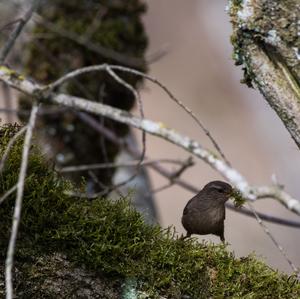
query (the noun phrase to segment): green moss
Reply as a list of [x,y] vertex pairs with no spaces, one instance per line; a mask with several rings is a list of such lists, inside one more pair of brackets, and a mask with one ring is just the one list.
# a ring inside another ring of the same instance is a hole
[[[183,295],[188,295],[194,298],[274,298],[275,293],[277,298],[300,298],[300,284],[287,276],[276,272],[252,256],[237,259],[222,245],[199,243],[192,239],[184,241],[175,237],[175,231],[171,228],[164,230],[159,227],[145,224],[140,214],[131,207],[127,199],[122,198],[115,202],[101,198],[90,200],[67,196],[64,191],[72,187],[69,183],[59,178],[43,160],[37,149],[33,147],[31,154],[23,203],[22,216],[16,255],[17,261],[27,265],[24,279],[34,281],[38,265],[35,261],[43,256],[61,252],[77,267],[83,264],[89,270],[111,279],[129,279],[136,278],[138,289],[149,294],[152,299],[160,295],[170,298],[179,298]],[[0,195],[16,183],[20,160],[22,139],[20,139],[13,148],[0,179]],[[4,260],[14,202],[12,195],[0,207],[0,258]],[[2,154],[8,141],[18,128],[8,126],[0,129],[0,150]],[[32,272],[28,267],[31,263],[35,265]]]
[[234,189],[233,192],[232,196],[234,199],[234,203],[235,207],[239,208],[239,207],[243,206],[246,201],[243,197],[240,191],[236,189]]

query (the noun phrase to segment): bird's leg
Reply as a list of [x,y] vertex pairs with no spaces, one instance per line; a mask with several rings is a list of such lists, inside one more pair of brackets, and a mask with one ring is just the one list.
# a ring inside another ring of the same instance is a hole
[[225,240],[224,235],[225,234],[220,235],[220,240],[221,240],[223,244],[225,244]]
[[222,223],[217,233],[215,234],[220,237],[220,241],[221,240],[223,244],[225,244],[224,229],[224,223]]
[[180,239],[182,240],[186,240],[185,239],[190,237],[191,235],[191,233],[187,232],[186,236],[184,236],[182,235]]

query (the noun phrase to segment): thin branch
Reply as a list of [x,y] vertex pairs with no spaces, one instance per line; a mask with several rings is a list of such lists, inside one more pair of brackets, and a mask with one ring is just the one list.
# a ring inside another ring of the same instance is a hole
[[38,110],[38,105],[34,103],[32,110],[29,121],[25,137],[22,155],[22,159],[17,187],[17,193],[12,223],[12,227],[7,253],[5,267],[5,272],[6,294],[6,299],[13,299],[12,269],[13,265],[16,242],[20,220],[21,214],[23,196],[24,186],[28,162],[28,159],[33,130],[35,125],[35,122]]
[[[114,185],[108,186],[105,185],[101,182],[99,180],[95,174],[91,171],[88,172],[88,173],[95,183],[99,185],[103,190],[103,191],[93,194],[89,194],[90,198],[93,198],[102,197],[108,194],[112,191],[115,190],[118,194],[121,197],[125,197],[123,193],[117,188],[119,187],[118,185]],[[123,182],[120,184],[123,185]]]
[[294,271],[298,278],[299,279],[300,279],[299,272],[299,270],[294,264],[288,257],[284,249],[277,241],[266,225],[264,223],[257,213],[253,206],[250,202],[248,202],[248,206],[250,207],[251,212],[255,215],[256,219],[259,224],[263,229],[265,233],[266,233],[273,243],[281,253],[282,255],[288,263],[293,271]]
[[168,176],[169,181],[168,183],[151,191],[152,194],[160,192],[167,189],[171,187],[175,184],[175,179],[178,179],[183,173],[186,169],[194,165],[194,163],[192,159],[192,157],[189,157],[181,166],[178,170],[170,174],[169,178]]
[[173,186],[175,184],[172,182],[168,182],[168,183],[161,186],[152,190],[150,190],[152,191],[148,193],[150,194],[156,194],[169,188]]
[[[138,107],[141,117],[141,119],[144,119],[144,115],[143,106],[139,92],[129,84],[126,82],[121,78],[111,69],[109,65],[106,65],[106,70],[110,76],[114,79],[121,85],[128,89],[133,95],[137,103]],[[142,130],[142,151],[141,155],[140,160],[136,167],[136,172],[131,176],[123,182],[120,183],[116,186],[114,187],[118,188],[128,183],[134,179],[138,173],[141,167],[141,165],[144,159],[146,150],[146,132]]]
[[20,136],[26,131],[28,127],[26,126],[25,126],[20,130],[11,138],[9,142],[1,159],[0,164],[0,174],[3,171],[4,165],[10,151],[12,147],[18,138]]
[[5,30],[11,26],[23,20],[20,18],[17,19],[12,21],[8,23],[7,23],[0,28],[0,32],[4,31]]
[[173,181],[173,180],[180,177],[183,173],[185,171],[190,167],[194,166],[195,163],[194,162],[192,158],[193,157],[190,157],[185,160],[187,161],[184,161],[179,169],[172,174],[171,173],[170,180],[172,183]]
[[7,197],[8,197],[17,189],[18,185],[16,184],[7,191],[6,192],[5,194],[1,196],[0,201],[0,206],[4,201]]
[[82,36],[87,40],[90,40],[95,32],[99,29],[103,20],[103,16],[104,18],[108,11],[108,10],[105,6],[101,6],[101,4],[100,3],[101,8],[97,10],[97,11],[92,21],[87,28]]
[[22,31],[24,27],[30,19],[31,18],[33,13],[37,8],[39,4],[40,0],[33,0],[32,4],[29,10],[19,22],[15,29],[10,35],[0,54],[0,64],[3,64],[7,56],[13,47],[18,37]]
[[[135,160],[129,161],[122,163],[100,163],[83,165],[71,166],[67,166],[60,169],[56,170],[61,173],[72,172],[85,171],[99,169],[113,168],[124,167],[136,167],[139,162],[140,164],[140,158],[139,160]],[[154,164],[162,163],[166,163],[177,164],[184,166],[186,169],[186,161],[182,161],[173,159],[158,159],[154,160],[146,160],[142,161],[141,165],[146,166]],[[193,165],[192,163],[188,166]]]

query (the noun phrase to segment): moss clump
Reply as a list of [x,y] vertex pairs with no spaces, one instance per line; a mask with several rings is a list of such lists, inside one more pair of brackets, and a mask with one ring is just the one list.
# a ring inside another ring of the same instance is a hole
[[[134,210],[125,198],[115,202],[99,198],[95,200],[80,199],[65,195],[64,191],[70,188],[70,184],[58,177],[44,162],[37,149],[33,148],[31,154],[25,190],[20,230],[16,255],[17,263],[26,266],[25,280],[34,281],[38,266],[37,259],[59,252],[63,254],[77,267],[84,265],[88,270],[112,280],[129,278],[136,278],[138,289],[149,294],[152,299],[160,295],[170,298],[181,298],[184,294],[194,298],[229,298],[274,298],[274,294],[279,298],[300,298],[300,285],[285,275],[279,274],[251,256],[238,260],[222,246],[198,243],[193,239],[185,241],[176,238],[172,229],[163,230],[158,226],[151,226],[144,223],[140,214]],[[16,183],[20,160],[22,140],[20,139],[13,148],[0,179],[0,195]],[[9,197],[2,205],[0,211],[0,258],[4,260],[13,206],[13,198]],[[0,131],[0,148],[2,153],[9,139],[16,131],[16,127],[3,127]],[[27,267],[34,266],[32,271]]]
[[243,197],[243,196],[239,190],[235,189],[233,191],[232,197],[234,200],[234,204],[236,208],[240,208],[241,207],[245,204],[246,200]]

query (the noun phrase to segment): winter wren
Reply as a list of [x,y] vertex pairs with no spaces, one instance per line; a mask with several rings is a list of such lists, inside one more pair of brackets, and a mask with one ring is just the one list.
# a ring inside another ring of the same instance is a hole
[[184,238],[190,237],[193,234],[197,234],[201,235],[212,234],[219,236],[222,242],[225,242],[224,233],[225,205],[225,203],[230,197],[233,191],[232,187],[227,183],[220,181],[213,181],[205,185],[203,189],[188,202],[184,209],[182,219],[182,226],[186,229],[187,233]]

